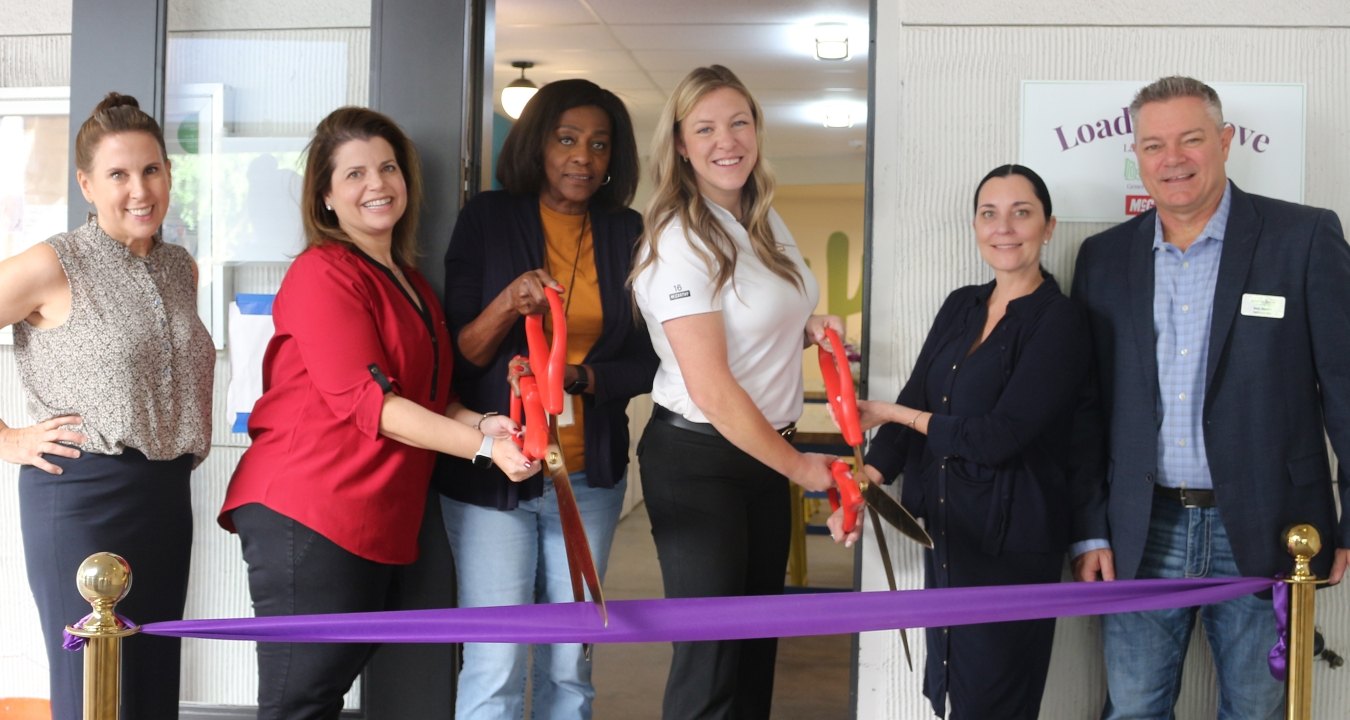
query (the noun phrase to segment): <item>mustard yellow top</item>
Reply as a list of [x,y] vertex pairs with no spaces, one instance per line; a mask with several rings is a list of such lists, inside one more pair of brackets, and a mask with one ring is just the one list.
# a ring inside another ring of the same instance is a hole
[[[567,364],[582,364],[601,333],[603,324],[603,314],[595,258],[592,228],[586,215],[569,215],[550,209],[541,202],[540,215],[546,242],[545,268],[565,289],[563,296],[567,326]],[[582,472],[585,466],[583,424],[584,410],[581,395],[567,395],[564,400],[571,405],[573,423],[559,426],[559,440],[568,472]]]

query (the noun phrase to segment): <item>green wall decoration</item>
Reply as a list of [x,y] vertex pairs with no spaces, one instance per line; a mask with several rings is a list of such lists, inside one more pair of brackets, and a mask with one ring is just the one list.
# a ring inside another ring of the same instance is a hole
[[848,285],[850,258],[850,239],[846,233],[837,231],[831,234],[826,245],[826,278],[827,292],[826,313],[843,317],[862,313],[862,281],[861,272],[855,286],[851,290]]

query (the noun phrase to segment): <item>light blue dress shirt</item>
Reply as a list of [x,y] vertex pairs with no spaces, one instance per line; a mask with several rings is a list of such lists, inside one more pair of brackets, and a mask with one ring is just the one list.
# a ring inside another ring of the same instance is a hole
[[1214,297],[1219,265],[1231,202],[1230,184],[1225,190],[1219,206],[1197,238],[1185,251],[1165,242],[1161,220],[1156,220],[1153,246],[1155,282],[1153,307],[1159,387],[1159,407],[1162,419],[1158,440],[1158,485],[1192,489],[1211,489],[1213,485],[1205,449],[1203,418],[1206,367]]

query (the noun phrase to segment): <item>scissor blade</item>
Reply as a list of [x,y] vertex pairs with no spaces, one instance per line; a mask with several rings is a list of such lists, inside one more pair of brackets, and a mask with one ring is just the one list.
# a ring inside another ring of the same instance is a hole
[[863,497],[868,506],[880,514],[881,518],[896,528],[899,532],[927,548],[933,548],[932,538],[913,516],[897,501],[888,494],[878,485],[868,483],[863,486]]
[[[890,591],[894,591],[898,589],[889,548],[884,535],[884,531],[880,524],[879,517],[877,510],[869,506],[869,511],[881,561],[884,569]],[[905,628],[898,628],[908,667],[912,672],[913,668],[912,659]]]
[[603,595],[594,561],[574,493],[566,469],[561,460],[561,453],[556,443],[550,446],[546,463],[551,474],[558,502],[564,542],[573,581],[574,599],[584,601],[584,596],[577,581],[578,573],[584,582],[600,615],[603,625],[607,628],[608,618]]

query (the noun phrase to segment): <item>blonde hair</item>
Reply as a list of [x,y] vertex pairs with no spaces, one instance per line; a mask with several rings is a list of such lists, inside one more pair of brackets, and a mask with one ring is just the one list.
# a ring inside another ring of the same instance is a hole
[[[715,218],[698,188],[696,174],[691,164],[682,161],[677,149],[682,122],[706,95],[724,88],[733,89],[745,98],[752,111],[757,144],[763,148],[763,111],[746,87],[732,71],[721,65],[696,68],[679,83],[662,110],[652,142],[650,160],[656,188],[644,215],[644,231],[636,249],[638,259],[630,276],[630,281],[658,259],[657,241],[665,227],[678,220],[690,248],[703,260],[713,280],[714,292],[718,292],[733,279],[738,252],[732,239]],[[802,288],[804,284],[799,268],[776,244],[769,219],[775,186],[774,178],[766,160],[758,154],[756,163],[740,194],[740,214],[755,255],[774,274]]]

